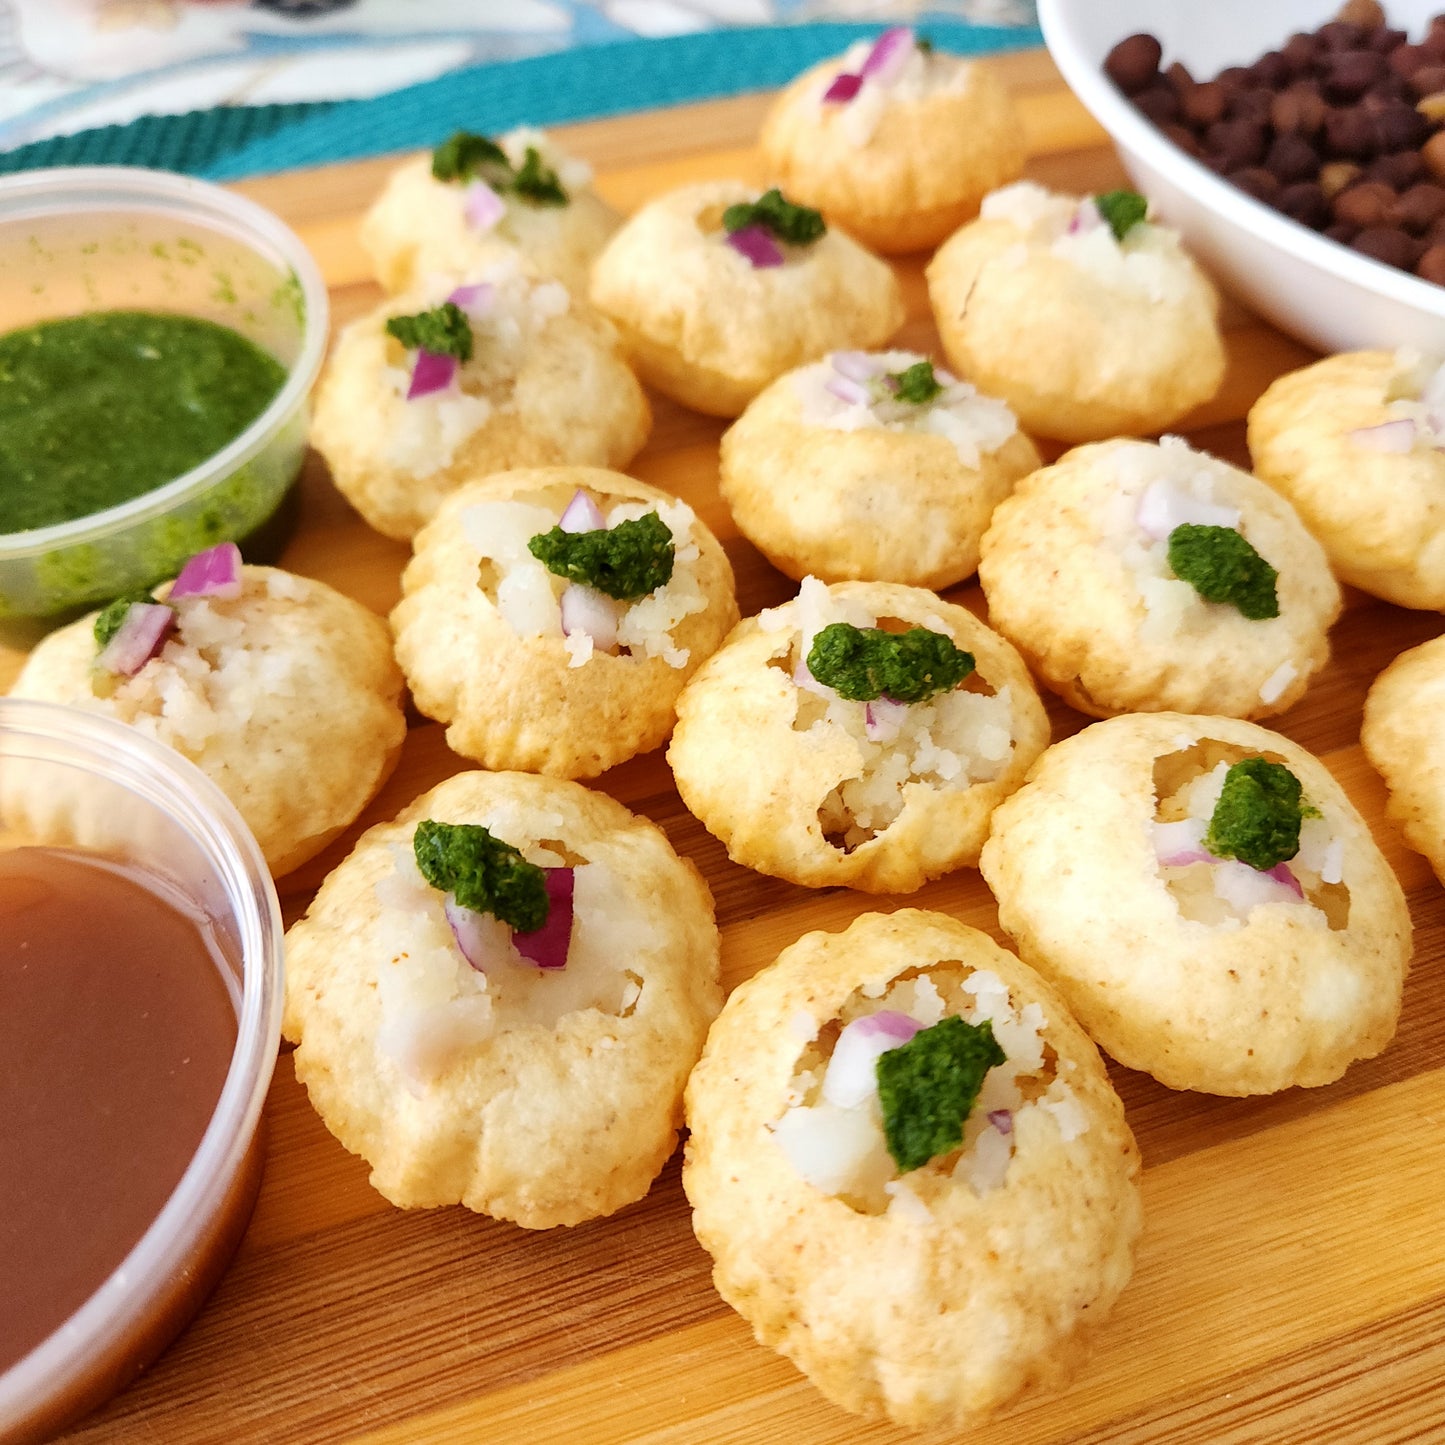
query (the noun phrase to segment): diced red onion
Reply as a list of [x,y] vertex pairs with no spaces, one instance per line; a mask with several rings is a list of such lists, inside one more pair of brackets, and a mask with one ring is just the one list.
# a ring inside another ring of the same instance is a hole
[[794,669],[792,679],[797,687],[830,701],[836,700],[839,696],[836,690],[818,681],[807,668],[806,659],[800,659]]
[[862,75],[847,72],[839,72],[821,97],[824,102],[835,103],[845,103],[855,98],[862,84]]
[[619,616],[617,604],[604,594],[582,584],[569,584],[563,591],[559,599],[561,627],[564,634],[582,632],[590,636],[595,646],[607,652],[616,646]]
[[867,383],[883,372],[884,364],[880,359],[861,351],[838,351],[830,354],[828,360],[835,373],[849,380],[860,383]]
[[884,743],[892,741],[899,733],[907,714],[908,705],[886,697],[880,698],[864,703],[864,718],[865,734],[871,742]]
[[1207,502],[1181,491],[1168,479],[1160,479],[1151,484],[1141,496],[1136,513],[1137,525],[1153,540],[1165,540],[1179,525],[1192,524],[1237,529],[1242,517],[1238,509]]
[[907,1042],[924,1026],[908,1015],[895,1010],[883,1010],[854,1020],[842,1030],[834,1047],[822,1085],[822,1095],[826,1101],[842,1108],[852,1108],[862,1103],[877,1090],[876,1061],[880,1055]]
[[468,186],[464,195],[463,210],[467,223],[477,231],[486,231],[491,229],[505,216],[506,206],[502,197],[483,181],[475,180]]
[[937,382],[946,387],[960,385],[959,377],[940,367],[934,367],[934,377]]
[[1416,441],[1417,429],[1415,421],[1410,418],[1399,418],[1378,425],[1354,429],[1347,433],[1348,439],[1356,445],[1365,449],[1386,453],[1403,454],[1411,451]]
[[906,65],[914,49],[914,33],[911,28],[899,26],[886,29],[874,44],[861,68],[861,77],[885,86],[897,79]]
[[480,282],[454,288],[447,299],[473,317],[484,315],[490,311],[495,301],[495,286],[489,282]]
[[1007,1136],[1013,1132],[1013,1120],[1012,1111],[1005,1109],[989,1111],[987,1117],[991,1125],[1002,1135]]
[[548,918],[541,928],[528,932],[513,932],[513,944],[523,957],[543,969],[560,969],[566,967],[573,926],[575,874],[571,867],[546,869],[544,877],[549,903]]
[[579,533],[604,529],[606,525],[604,516],[597,504],[585,490],[578,489],[560,516],[558,524],[564,533]]
[[726,238],[728,245],[750,262],[754,269],[763,269],[783,266],[785,259],[783,253],[767,230],[760,225],[752,224],[741,228],[728,234]]
[[1293,887],[1272,876],[1271,872],[1255,870],[1248,865],[1233,859],[1218,860],[1213,872],[1212,881],[1216,895],[1240,913],[1247,914],[1256,906],[1281,902],[1296,902],[1302,895],[1297,884]]
[[1184,866],[1191,863],[1214,861],[1213,856],[1204,847],[1203,840],[1207,824],[1198,818],[1186,818],[1178,821],[1153,824],[1153,841],[1159,863],[1164,866]]
[[1285,862],[1281,862],[1268,870],[1263,870],[1266,876],[1290,889],[1300,898],[1304,897],[1303,887]]
[[869,402],[869,393],[862,385],[845,377],[834,374],[824,384],[824,389],[839,400],[850,406],[865,405]]
[[235,542],[224,542],[192,556],[185,564],[173,584],[168,595],[172,601],[189,597],[209,596],[228,600],[239,596],[242,588],[241,555]]
[[1071,218],[1067,233],[1071,235],[1087,233],[1099,228],[1103,223],[1103,219],[1094,199],[1091,195],[1082,199],[1078,204]]
[[98,669],[119,676],[130,677],[136,675],[149,660],[158,653],[175,624],[175,611],[165,604],[138,602],[129,607],[118,629],[98,655],[95,665]]
[[424,349],[417,352],[406,400],[418,399],[446,389],[452,385],[458,370],[458,358],[445,354],[434,353]]
[[475,970],[485,973],[488,963],[495,963],[498,958],[498,945],[505,937],[506,925],[492,915],[466,908],[458,903],[453,894],[447,894],[444,904],[444,912],[457,946],[467,961]]

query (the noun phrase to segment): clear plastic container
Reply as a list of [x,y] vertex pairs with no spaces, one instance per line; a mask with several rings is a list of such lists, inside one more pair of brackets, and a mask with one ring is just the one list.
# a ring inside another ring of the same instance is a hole
[[258,1129],[279,1046],[282,996],[282,927],[275,890],[259,850],[233,806],[199,770],[175,753],[111,719],[78,709],[20,699],[0,699],[0,850],[33,842],[86,849],[160,877],[209,918],[237,1010],[237,1039],[218,1101],[195,1153],[166,1203],[120,1265],[66,1322],[0,1375],[0,1443],[18,1445],[42,1440],[124,1387],[187,1323],[220,1277],[247,1225],[259,1187],[265,1150]]
[[242,541],[272,518],[298,473],[305,451],[310,393],[324,353],[328,329],[328,297],[320,273],[303,243],[276,216],[241,196],[185,176],[134,168],[92,167],[23,172],[0,180],[0,334],[60,316],[112,309],[182,312],[230,327],[278,359],[289,371],[284,387],[249,428],[205,463],[137,498],[66,524],[0,535],[0,616],[45,616],[103,601],[174,575],[188,556],[223,539]]

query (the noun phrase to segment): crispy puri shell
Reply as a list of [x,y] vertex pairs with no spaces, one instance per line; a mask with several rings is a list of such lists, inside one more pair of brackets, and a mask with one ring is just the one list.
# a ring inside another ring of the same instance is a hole
[[[689,1141],[683,1178],[699,1240],[714,1257],[714,1284],[763,1342],[789,1357],[829,1399],[849,1410],[911,1426],[973,1427],[1026,1390],[1063,1383],[1085,1352],[1087,1341],[1129,1279],[1140,1220],[1137,1148],[1097,1052],[1049,985],[985,935],[941,914],[905,910],[862,916],[841,934],[810,932],[731,995],[686,1090]],[[944,1175],[928,1182],[932,1220],[858,1212],[803,1181],[767,1130],[786,1108],[791,1075],[803,1046],[792,1023],[801,1015],[824,1024],[856,990],[877,994],[904,970],[937,966],[967,974],[983,968],[1001,977],[1018,1003],[1038,1002],[1045,1014],[1044,1036],[1090,1123],[1069,1142],[1039,1109],[1019,1117],[1014,1157],[1004,1184],[982,1197]]]
[[[1018,792],[996,811],[980,867],[998,902],[1000,920],[1024,958],[1053,982],[1097,1044],[1124,1065],[1148,1072],[1170,1088],[1247,1096],[1332,1082],[1355,1060],[1377,1055],[1394,1035],[1411,949],[1411,920],[1399,883],[1343,789],[1317,759],[1284,737],[1243,721],[1165,713],[1114,717],[1048,749]],[[1332,928],[1318,912],[1286,902],[1259,907],[1239,926],[1210,926],[1182,917],[1159,872],[1150,828],[1156,810],[1155,760],[1190,747],[1204,738],[1285,762],[1343,844],[1343,881],[1349,892],[1348,926]]]
[[[410,804],[394,821],[371,828],[323,885],[309,911],[288,933],[285,1035],[296,1042],[295,1071],[332,1134],[371,1165],[373,1186],[393,1203],[406,1208],[456,1204],[534,1229],[574,1223],[609,1213],[643,1196],[675,1146],[683,1085],[720,1003],[718,939],[709,892],[694,866],[676,855],[659,829],[608,797],[567,782],[520,774],[472,772],[456,775]],[[588,1008],[564,1014],[552,1029],[531,1025],[496,1031],[420,1093],[410,1090],[376,1040],[382,1017],[376,972],[387,965],[372,936],[382,909],[373,885],[391,870],[392,846],[408,847],[417,821],[473,822],[498,806],[560,815],[563,842],[590,860],[604,862],[652,923],[653,942],[617,961],[642,981],[635,1008],[623,1016]]]

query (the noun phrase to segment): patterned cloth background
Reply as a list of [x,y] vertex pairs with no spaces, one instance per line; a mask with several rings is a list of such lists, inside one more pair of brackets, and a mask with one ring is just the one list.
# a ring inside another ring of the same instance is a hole
[[877,21],[918,18],[921,14],[993,25],[1028,25],[1033,19],[1030,0],[0,0],[0,149],[9,149],[86,129],[124,124],[142,116],[207,111],[219,106],[273,106],[378,96],[466,67],[641,37],[682,36],[726,27],[765,26],[821,20]]

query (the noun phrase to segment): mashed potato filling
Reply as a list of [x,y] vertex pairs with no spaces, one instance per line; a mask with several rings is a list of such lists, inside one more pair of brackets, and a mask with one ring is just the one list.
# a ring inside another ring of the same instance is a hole
[[1204,741],[1159,759],[1155,769],[1157,808],[1151,836],[1161,879],[1178,906],[1181,917],[1213,927],[1232,929],[1247,923],[1257,907],[1284,906],[1321,925],[1340,930],[1348,923],[1349,893],[1343,882],[1343,842],[1323,816],[1308,816],[1302,821],[1298,853],[1274,869],[1262,873],[1237,859],[1210,856],[1203,841],[1231,765],[1253,755],[1233,745]]
[[[992,971],[961,972],[958,964],[943,962],[931,968],[910,970],[876,992],[864,989],[852,995],[838,1015],[819,1030],[805,1016],[797,1022],[811,1031],[791,1076],[786,1109],[770,1126],[773,1138],[805,1181],[862,1213],[896,1213],[923,1222],[930,1219],[929,1199],[950,1181],[964,1184],[981,1197],[1004,1185],[1017,1145],[1020,1117],[1036,1111],[1049,1115],[1066,1143],[1088,1129],[1088,1118],[1068,1084],[1058,1074],[1056,1054],[1043,1037],[1047,1022],[1039,1003],[1016,1006],[1005,983]],[[954,1013],[975,1026],[988,1019],[1007,1060],[987,1072],[977,1100],[966,1121],[960,1147],[903,1176],[886,1148],[873,1054],[859,1057],[847,1026],[868,1015],[899,1013],[925,1029]]]
[[[1168,642],[1181,633],[1206,624],[1211,609],[1220,605],[1205,601],[1191,584],[1175,576],[1168,559],[1169,532],[1185,523],[1225,527],[1244,533],[1242,512],[1231,495],[1227,471],[1213,459],[1191,448],[1181,437],[1165,435],[1156,447],[1143,445],[1116,448],[1107,459],[1118,482],[1118,492],[1103,521],[1103,545],[1115,552],[1129,571],[1144,608],[1139,637],[1146,642]],[[1261,701],[1271,702],[1282,694],[1296,674],[1295,664],[1286,662],[1261,686]]]
[[[1005,402],[980,394],[975,387],[940,369],[934,372],[943,389],[932,401],[916,404],[900,401],[890,396],[885,379],[929,358],[919,353],[895,350],[875,354],[837,353],[800,370],[793,379],[804,425],[846,432],[868,430],[939,435],[953,444],[964,467],[977,468],[982,455],[995,453],[1017,433],[1017,421]],[[861,364],[872,374],[860,382],[853,374]]]
[[[797,686],[794,730],[821,740],[843,734],[849,739],[857,755],[857,771],[829,792],[818,807],[825,837],[836,847],[852,849],[886,829],[901,813],[912,790],[954,791],[997,778],[1007,767],[1014,745],[1010,688],[991,689],[975,672],[963,686],[907,707],[889,703],[887,707],[845,699],[810,676],[805,662],[817,633],[834,621],[862,628],[878,626],[878,619],[855,601],[835,596],[818,578],[805,578],[795,601],[760,614],[759,626],[766,632],[797,631],[797,644],[773,664],[787,668]],[[917,624],[948,635],[944,621],[934,616]]]
[[415,356],[393,339],[386,344],[390,364],[384,369],[384,380],[397,400],[385,451],[386,461],[415,478],[427,477],[451,464],[460,446],[496,413],[513,410],[512,388],[526,353],[551,320],[569,311],[570,295],[559,282],[526,276],[518,260],[508,256],[470,277],[473,286],[486,288],[476,302],[465,307],[475,340],[471,358],[459,366],[453,384],[435,393],[407,400]]
[[1185,301],[1190,291],[1190,267],[1174,231],[1143,221],[1131,227],[1121,242],[1107,224],[1101,224],[1092,199],[1056,194],[1030,181],[1021,181],[992,192],[981,202],[980,219],[1006,222],[1022,233],[1019,244],[1000,258],[1002,264],[1022,265],[1032,247],[1042,247],[1109,289],[1137,293],[1160,305]]
[[548,835],[562,831],[561,815],[535,813],[524,817],[515,807],[498,807],[481,820],[495,835],[514,843],[528,861],[542,867],[574,866],[574,928],[564,969],[541,969],[527,962],[514,948],[509,927],[497,919],[484,970],[471,966],[459,948],[444,913],[445,895],[424,881],[409,846],[391,845],[391,868],[373,887],[382,911],[376,927],[379,968],[376,983],[382,1019],[377,1038],[379,1051],[399,1069],[409,1089],[419,1095],[495,1032],[523,1028],[552,1029],[567,1015],[587,1008],[622,1018],[631,1014],[641,994],[641,979],[618,962],[660,944],[656,929],[607,865],[578,854]]
[[[560,600],[568,582],[550,572],[528,549],[529,540],[557,526],[562,510],[553,499],[538,496],[505,501],[477,503],[462,510],[461,523],[465,534],[478,550],[481,566],[479,586],[519,637],[562,637],[568,650],[568,667],[582,667],[600,651],[591,634],[579,628],[564,633]],[[685,618],[705,610],[707,602],[698,578],[699,546],[692,536],[696,518],[691,508],[679,501],[638,502],[596,496],[608,529],[655,511],[672,534],[675,549],[673,573],[668,582],[635,602],[617,605],[616,646],[618,653],[662,658],[669,666],[680,670],[689,663],[689,649],[678,647],[672,633]]]
[[829,70],[818,77],[807,98],[835,121],[852,144],[860,148],[867,145],[876,132],[885,111],[894,103],[917,103],[942,92],[966,92],[971,80],[972,66],[951,56],[921,50],[914,44],[906,61],[889,80],[865,76],[854,97],[845,103],[825,102],[823,96],[840,75],[859,75],[875,41],[865,40],[853,43],[843,55],[837,70]]

